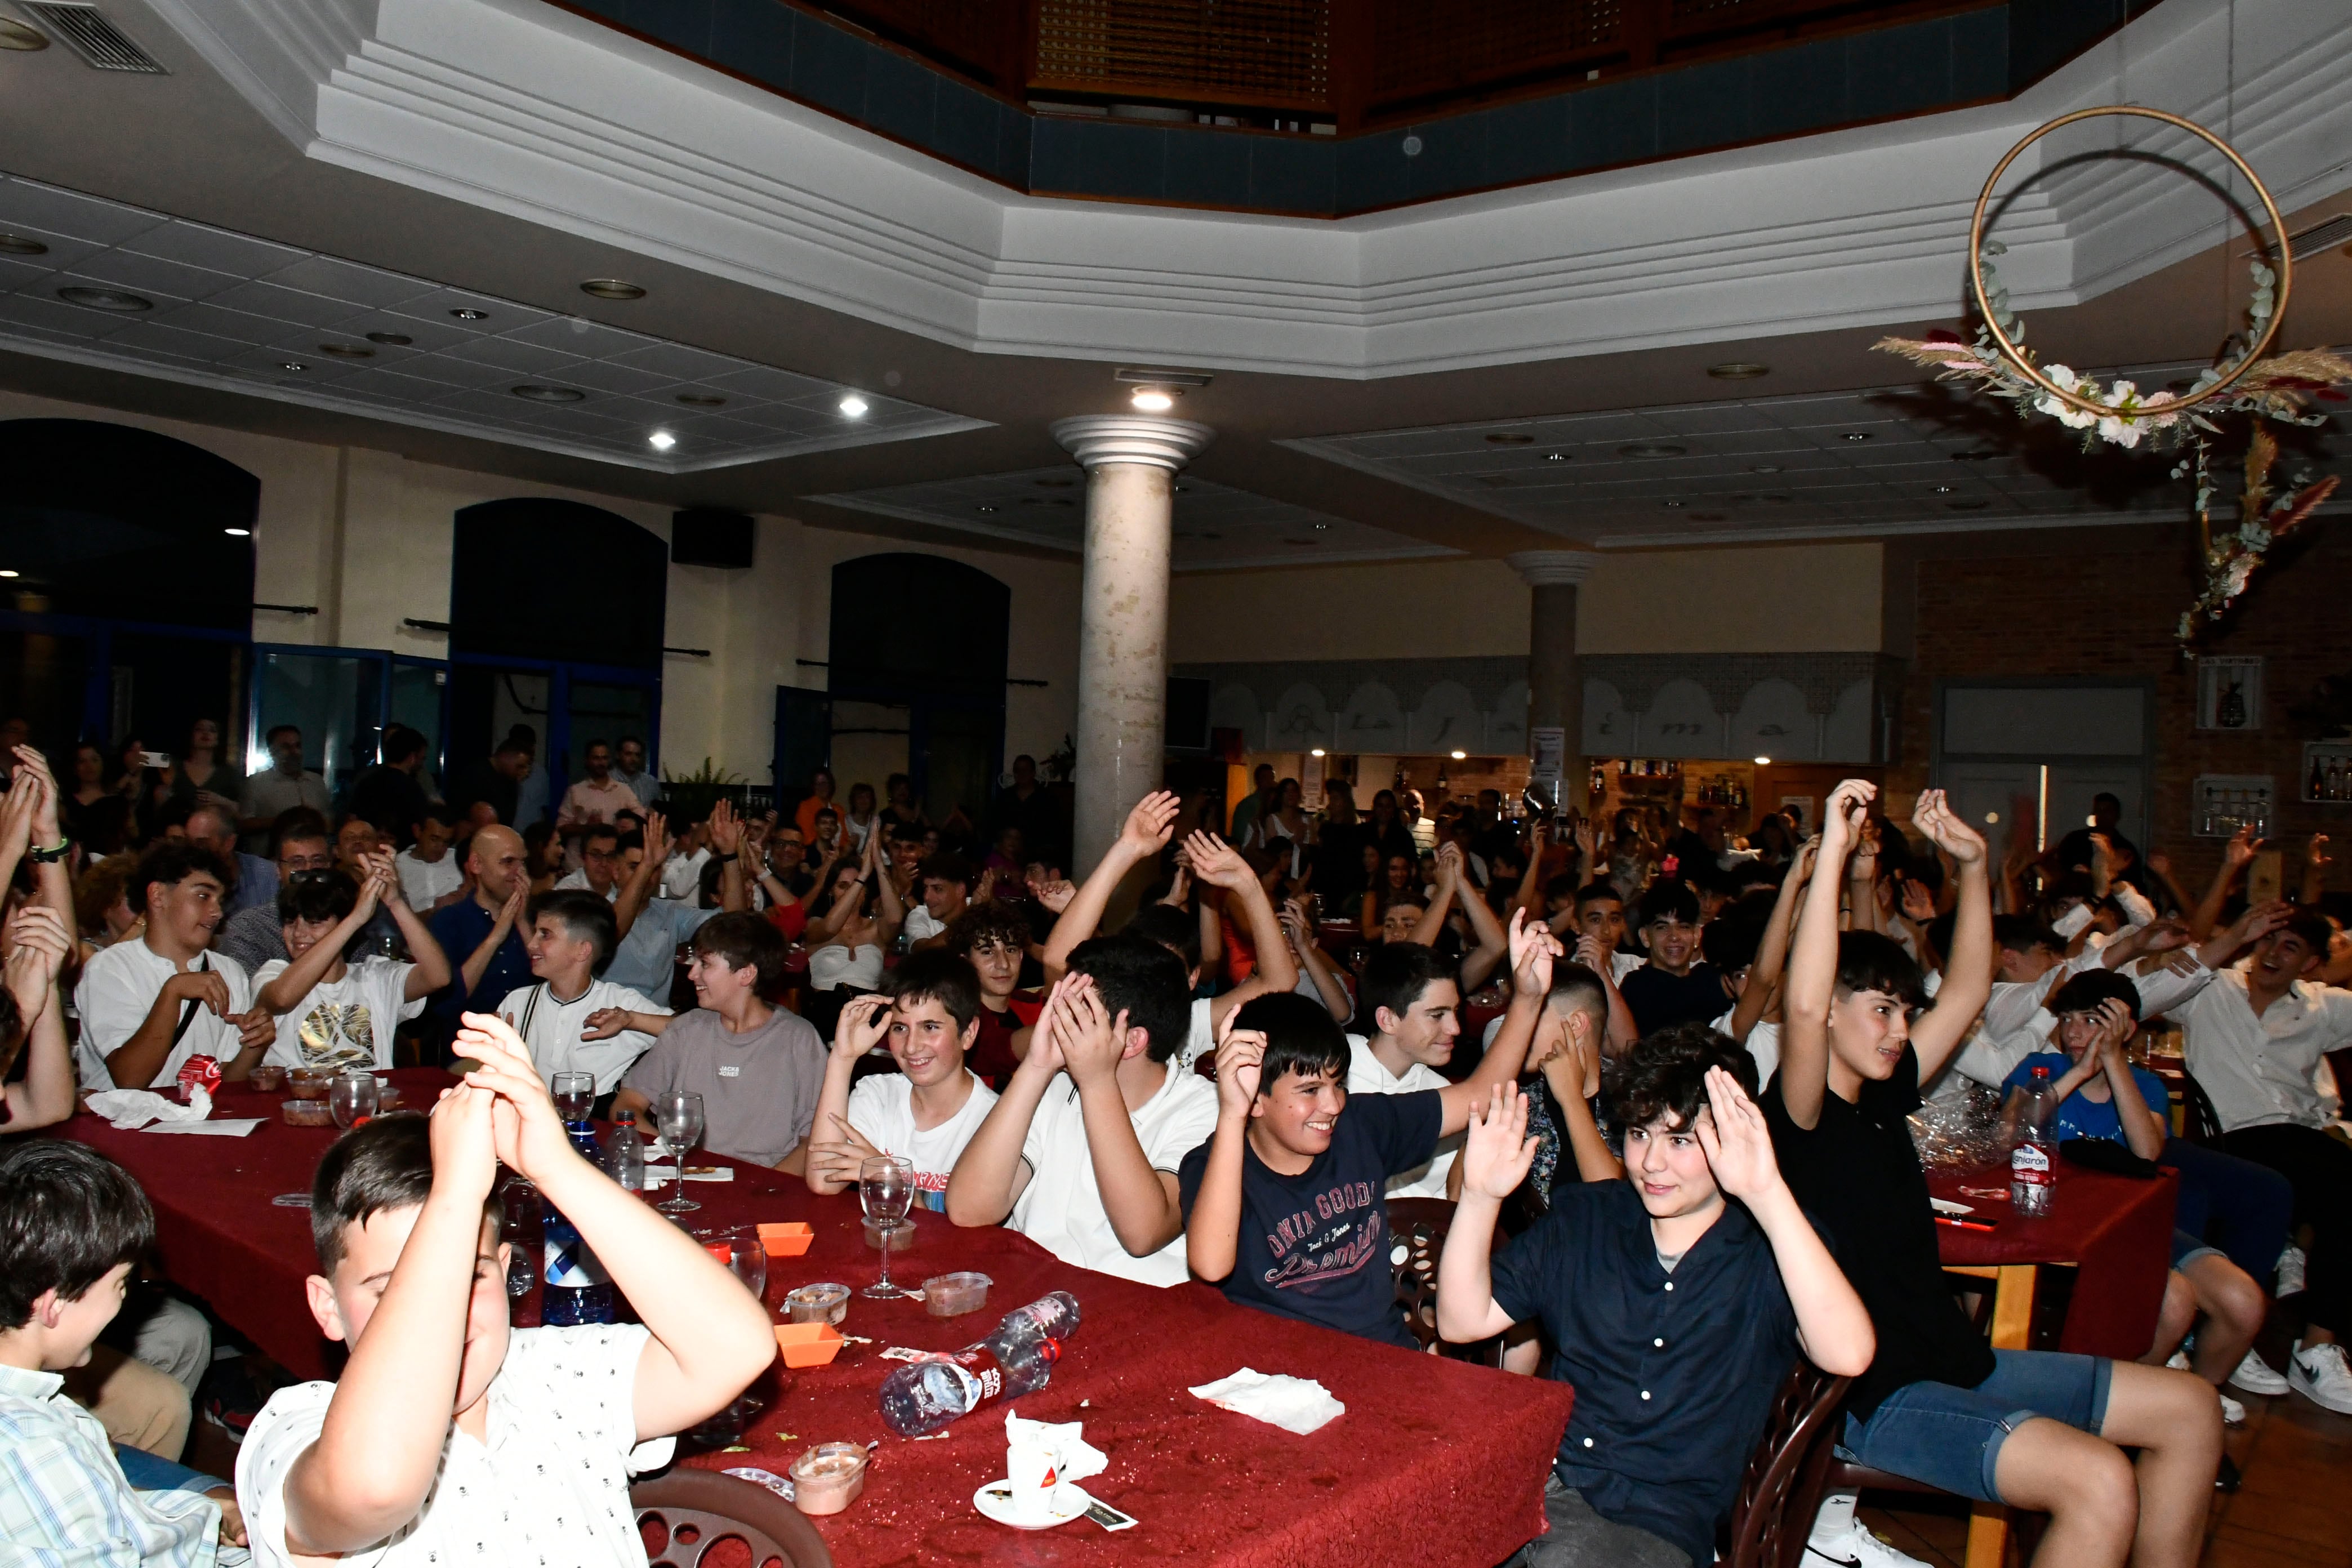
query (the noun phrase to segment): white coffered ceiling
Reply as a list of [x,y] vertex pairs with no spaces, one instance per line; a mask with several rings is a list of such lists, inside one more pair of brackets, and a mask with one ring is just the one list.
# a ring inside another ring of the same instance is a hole
[[[1180,571],[1293,564],[1449,557],[1462,552],[1300,506],[1185,475],[1175,484],[1173,566]],[[1085,482],[1078,469],[1066,466],[810,497],[811,500],[868,513],[1078,553],[1083,545]]]
[[[866,411],[852,418],[839,407],[849,388],[765,365],[16,178],[1,179],[0,253],[0,347],[670,473],[688,473],[772,458],[984,427],[984,422],[861,390]],[[117,310],[73,301],[93,290],[132,307]]]

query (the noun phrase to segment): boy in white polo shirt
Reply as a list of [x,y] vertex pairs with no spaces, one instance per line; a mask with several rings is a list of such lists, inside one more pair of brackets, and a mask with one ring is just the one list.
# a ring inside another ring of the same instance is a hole
[[653,1036],[637,1029],[591,1026],[591,1015],[608,1013],[668,1015],[671,1009],[626,987],[599,979],[618,944],[612,906],[603,895],[584,890],[557,890],[535,901],[526,944],[536,984],[509,991],[497,1010],[526,1041],[532,1060],[549,1085],[559,1070],[593,1073],[599,1100],[612,1097],[629,1067],[652,1046]]
[[1213,1132],[1218,1109],[1214,1086],[1172,1061],[1184,1038],[1188,1016],[1183,965],[1173,952],[1139,934],[1083,942],[1070,956],[1070,971],[1054,989],[1021,1067],[959,1160],[947,1189],[947,1213],[961,1226],[1007,1223],[1066,1262],[1156,1286],[1181,1284],[1188,1277],[1177,1173],[1184,1155]]
[[[941,950],[913,954],[888,976],[889,994],[855,997],[843,1010],[830,1054],[808,1155],[807,1184],[814,1192],[829,1194],[856,1185],[862,1161],[887,1153],[911,1159],[919,1204],[944,1213],[948,1182],[955,1163],[999,1097],[963,1066],[966,1054],[978,1037],[981,1002],[978,977],[968,959]],[[851,1086],[856,1065],[878,1044],[885,1044],[900,1071],[871,1075]]]

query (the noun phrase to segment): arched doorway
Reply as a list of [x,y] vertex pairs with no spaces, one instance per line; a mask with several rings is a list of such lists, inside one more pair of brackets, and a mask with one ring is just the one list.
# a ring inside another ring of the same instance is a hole
[[649,768],[658,773],[659,689],[667,593],[667,544],[658,536],[619,514],[572,500],[519,497],[478,504],[456,512],[451,580],[448,766],[462,780],[517,723],[530,726],[538,735],[538,762],[549,771],[549,811],[551,816],[591,741],[635,736],[646,742]]
[[[944,557],[909,552],[859,557],[834,567],[828,658],[835,770],[843,791],[861,780],[881,787],[889,772],[908,773],[917,799],[933,822],[943,822],[959,807],[974,825],[983,821],[1001,764],[1010,622],[1011,588],[982,571]],[[805,780],[778,779],[779,788],[798,788]]]
[[151,750],[176,752],[200,717],[220,723],[227,764],[241,746],[253,608],[254,542],[260,491],[258,478],[207,450],[153,431],[106,422],[45,418],[0,422],[0,707],[29,721],[35,741],[65,768],[77,737],[110,744],[137,736]]

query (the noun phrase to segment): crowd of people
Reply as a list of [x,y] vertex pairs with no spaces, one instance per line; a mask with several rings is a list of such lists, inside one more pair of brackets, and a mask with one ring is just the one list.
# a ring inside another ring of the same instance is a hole
[[[636,740],[587,746],[584,776],[552,801],[532,735],[518,731],[458,788],[436,792],[422,736],[395,729],[338,803],[304,766],[299,732],[269,731],[270,765],[229,793],[216,726],[198,725],[183,755],[78,750],[68,785],[18,743],[0,813],[6,940],[0,1134],[67,1122],[84,1092],[245,1078],[266,1062],[327,1071],[465,1059],[470,1069],[428,1115],[383,1115],[336,1141],[313,1183],[311,1313],[352,1354],[339,1381],[286,1386],[247,1412],[233,1482],[176,1469],[213,1326],[197,1306],[135,1284],[154,1226],[146,1194],[105,1158],[65,1138],[12,1140],[0,1157],[0,1518],[10,1542],[131,1542],[111,1562],[202,1563],[230,1541],[262,1559],[641,1561],[625,1488],[667,1438],[732,1400],[773,1352],[765,1321],[698,1245],[574,1153],[548,1096],[557,1072],[591,1074],[601,1115],[639,1124],[667,1091],[704,1097],[707,1148],[839,1193],[877,1153],[910,1160],[919,1202],[959,1226],[1008,1226],[1074,1266],[1160,1288],[1206,1281],[1234,1303],[1415,1352],[1429,1346],[1392,1282],[1387,1199],[1450,1199],[1433,1331],[1577,1389],[1528,1563],[1707,1563],[1774,1398],[1799,1358],[1853,1383],[1833,1437],[1849,1458],[1959,1496],[2046,1513],[2042,1563],[2195,1563],[2238,1390],[2351,1412],[2352,1168],[2325,1054],[2352,1042],[2352,946],[2324,913],[2326,841],[2312,841],[2298,899],[2248,902],[2246,835],[2195,898],[2122,833],[2112,799],[2054,847],[1992,847],[1928,789],[1898,823],[1870,783],[1843,784],[1814,822],[1648,807],[1600,817],[1512,816],[1494,791],[1455,802],[1328,784],[1318,804],[1264,767],[1243,799],[1150,795],[1097,865],[1067,868],[1061,815],[1026,757],[984,821],[929,821],[902,776],[847,790],[822,772],[793,808],[673,822]],[[2136,1361],[1988,1348],[1942,1271],[1914,1116],[1937,1100],[2012,1121],[2041,1081],[2053,1084],[2061,1132],[2179,1173],[2177,1227],[2154,1340]],[[625,1328],[508,1330],[495,1172],[503,1163],[574,1220],[642,1321]],[[1857,1523],[1846,1493],[1812,1522],[1812,1561],[1884,1567],[1906,1561]],[[2175,1137],[2171,1088],[2140,1064],[2158,1022],[2180,1031],[2196,1140]],[[2281,1372],[2254,1349],[2282,1297],[2303,1329]],[[605,1393],[588,1423],[558,1392],[586,1377]]]

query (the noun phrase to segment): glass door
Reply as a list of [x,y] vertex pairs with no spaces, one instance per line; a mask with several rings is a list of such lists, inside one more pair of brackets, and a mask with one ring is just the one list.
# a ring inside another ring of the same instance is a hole
[[448,782],[446,735],[449,673],[446,661],[394,655],[390,663],[387,710],[390,721],[413,728],[427,738],[427,766],[435,784],[446,795]]
[[270,730],[290,723],[302,733],[304,768],[320,773],[332,800],[341,800],[357,773],[376,763],[381,734],[386,723],[385,689],[389,655],[377,650],[314,647],[299,645],[261,645],[256,647],[253,689],[246,748],[249,773],[271,765],[265,741]]
[[494,749],[519,726],[528,727],[535,740],[534,763],[546,773],[545,816],[555,816],[570,784],[583,776],[583,757],[588,743],[598,739],[614,746],[624,734],[645,740],[653,756],[659,727],[659,683],[656,673],[580,663],[529,661],[458,654],[447,668],[447,767],[460,784],[485,767]]

